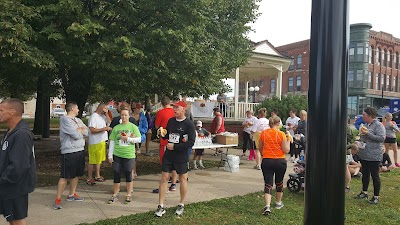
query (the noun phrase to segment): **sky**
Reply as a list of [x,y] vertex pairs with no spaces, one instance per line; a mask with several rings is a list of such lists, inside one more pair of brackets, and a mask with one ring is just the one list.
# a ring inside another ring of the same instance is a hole
[[[270,43],[276,47],[283,45],[308,39],[310,38],[311,16],[311,6],[312,0],[263,0],[259,4],[259,13],[261,13],[256,22],[250,25],[254,31],[248,34],[250,40],[257,42],[267,39]],[[400,4],[400,0],[349,0],[349,24],[360,23],[371,23],[373,31],[383,31],[391,34],[395,37],[400,38],[399,20],[395,17],[399,14]],[[229,78],[226,82],[234,89],[234,80]],[[233,96],[233,92],[229,92],[227,96]]]

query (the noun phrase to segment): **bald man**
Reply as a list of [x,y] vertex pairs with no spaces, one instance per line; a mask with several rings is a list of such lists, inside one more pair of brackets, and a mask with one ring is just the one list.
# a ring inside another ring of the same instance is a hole
[[1,142],[0,161],[0,212],[11,225],[21,225],[26,224],[25,219],[28,213],[28,194],[34,190],[36,182],[36,167],[34,155],[33,139],[33,135],[26,123],[22,122],[22,115],[24,111],[24,106],[21,100],[11,98],[3,100],[0,104],[0,122],[4,123],[8,126],[8,130]]

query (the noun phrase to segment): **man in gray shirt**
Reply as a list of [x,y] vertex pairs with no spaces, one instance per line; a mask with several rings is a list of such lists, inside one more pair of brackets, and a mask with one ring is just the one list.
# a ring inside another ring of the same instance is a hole
[[65,107],[66,107],[67,115],[60,118],[60,131],[61,153],[61,172],[58,184],[57,195],[53,209],[61,209],[61,197],[68,180],[70,181],[70,187],[69,194],[66,201],[83,201],[84,199],[75,193],[79,177],[84,175],[85,161],[85,154],[84,149],[85,143],[84,136],[88,136],[88,128],[77,116],[79,112],[78,105],[74,102],[68,102]]

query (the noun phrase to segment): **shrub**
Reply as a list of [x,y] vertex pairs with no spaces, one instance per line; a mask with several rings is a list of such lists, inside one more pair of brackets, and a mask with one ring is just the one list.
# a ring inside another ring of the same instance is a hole
[[257,106],[255,111],[256,111],[261,108],[266,108],[268,112],[267,118],[268,116],[269,118],[269,113],[274,109],[278,110],[278,115],[281,119],[283,123],[285,122],[287,117],[289,116],[289,112],[292,108],[296,109],[298,115],[300,110],[307,110],[308,108],[308,103],[307,96],[305,95],[293,95],[289,94],[289,95],[281,97],[281,101],[278,97],[274,97],[267,99],[265,99],[262,103]]

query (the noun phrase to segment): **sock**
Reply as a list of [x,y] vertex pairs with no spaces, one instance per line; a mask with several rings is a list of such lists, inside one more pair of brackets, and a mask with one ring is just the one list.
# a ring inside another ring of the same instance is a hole
[[180,205],[183,207],[184,207],[184,204],[182,203],[177,204]]
[[202,166],[203,164],[202,165],[202,160],[199,160],[199,165]]
[[164,205],[162,204],[159,205],[163,208],[164,208]]
[[277,205],[281,205],[282,203],[282,201],[278,202],[276,202]]
[[270,205],[266,205],[265,207],[270,208]]
[[193,160],[194,165],[196,165],[196,160]]

